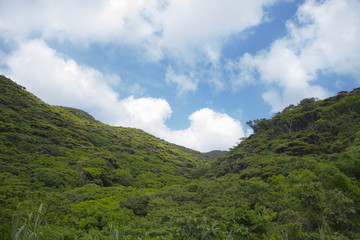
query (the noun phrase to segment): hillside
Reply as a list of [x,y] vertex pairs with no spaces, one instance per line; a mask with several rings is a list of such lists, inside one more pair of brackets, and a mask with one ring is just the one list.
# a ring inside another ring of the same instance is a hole
[[225,156],[220,158],[214,163],[208,176],[214,176],[218,179],[230,179],[236,180],[236,184],[228,182],[227,191],[234,198],[241,199],[252,209],[256,210],[257,206],[267,209],[276,215],[270,220],[274,225],[283,231],[282,239],[359,239],[360,225],[359,213],[360,209],[360,89],[355,89],[350,92],[341,92],[337,95],[324,100],[303,99],[298,106],[291,105],[270,119],[260,119],[246,123],[253,129],[254,134],[236,146]]
[[298,106],[291,105],[270,119],[261,119],[247,122],[255,132],[224,155],[210,161],[208,157],[198,152],[168,143],[137,129],[113,127],[100,123],[82,110],[48,105],[9,79],[1,76],[0,87],[0,186],[0,201],[1,239],[62,239],[360,239],[360,132],[360,91],[342,92],[335,96],[324,100],[304,99]]
[[228,151],[212,150],[214,151],[212,151],[205,153],[203,153],[209,157],[209,159],[214,160],[222,156],[226,155]]
[[[323,158],[330,158],[337,161],[338,156],[350,149],[354,149],[359,143],[360,131],[360,89],[355,89],[351,92],[342,92],[335,96],[318,102],[314,98],[302,100],[298,106],[291,105],[270,119],[260,119],[246,123],[253,129],[254,134],[234,148],[226,157],[219,160],[215,171],[218,176],[234,172],[242,174],[244,178],[248,178],[262,176],[261,172],[267,172],[265,168],[270,163],[264,160],[269,160],[276,156],[287,157],[293,161],[283,161],[284,166],[279,165],[280,163],[276,162],[277,167],[282,169],[286,168],[286,164],[294,165],[294,159],[315,156]],[[254,167],[260,175],[250,173],[248,176],[245,169],[250,170],[254,161],[249,165],[249,158],[260,158],[263,162],[258,162]],[[355,172],[357,168],[354,166],[347,166],[354,171],[350,176],[360,178],[360,172]],[[276,173],[285,173],[283,171],[271,172],[272,175]],[[247,161],[243,161],[246,157]]]
[[[0,86],[0,98],[1,164],[3,169],[12,174],[19,174],[30,175],[41,167],[43,175],[56,169],[57,176],[63,178],[49,182],[45,179],[33,178],[34,185],[53,187],[79,186],[78,182],[87,183],[92,182],[102,186],[107,186],[119,184],[127,186],[145,186],[157,188],[183,181],[190,176],[191,170],[204,163],[206,157],[198,152],[168,143],[140,130],[136,129],[108,126],[97,121],[91,116],[83,111],[71,108],[48,105],[8,79],[1,77]],[[143,182],[147,175],[150,176],[151,182]],[[30,163],[32,167],[28,166],[24,169],[24,163]]]
[[169,143],[137,129],[109,126],[95,120],[92,116],[81,110],[57,106],[51,106],[43,102],[25,89],[3,76],[0,76],[0,144],[1,198],[2,213],[0,218],[2,223],[9,220],[18,203],[24,200],[35,191],[42,190],[60,192],[93,184],[104,187],[114,186],[156,189],[177,184],[183,184],[190,181],[194,169],[204,164],[207,157],[199,152]]

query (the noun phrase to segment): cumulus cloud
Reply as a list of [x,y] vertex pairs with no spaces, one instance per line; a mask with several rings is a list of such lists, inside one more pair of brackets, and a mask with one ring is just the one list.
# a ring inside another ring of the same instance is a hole
[[204,108],[191,114],[189,118],[191,124],[189,128],[185,130],[175,131],[171,132],[172,136],[171,137],[172,140],[180,143],[185,146],[193,146],[197,149],[204,152],[216,149],[223,150],[227,150],[235,144],[239,138],[243,137],[244,133],[240,122],[223,113],[218,113],[208,108]]
[[315,84],[319,73],[326,74],[334,73],[352,76],[360,82],[360,45],[358,40],[360,36],[360,14],[360,3],[355,0],[346,0],[342,1],[332,0],[323,1],[307,0],[298,9],[295,20],[288,21],[287,26],[288,33],[286,37],[279,39],[272,43],[269,49],[261,51],[254,55],[246,54],[236,63],[232,63],[228,66],[235,72],[232,83],[236,86],[249,82],[258,81],[270,87],[270,90],[263,94],[263,98],[271,105],[273,112],[279,111],[290,103],[295,103],[303,98],[310,97],[324,98],[330,94],[326,89]]
[[[123,107],[127,116],[129,116],[130,121],[126,124],[133,127],[140,127],[148,129],[151,128],[153,131],[159,128],[164,128],[164,121],[171,116],[172,111],[167,101],[163,99],[151,98],[142,98],[136,99],[132,96],[121,101]],[[118,123],[121,125],[121,122]]]
[[97,106],[115,102],[117,101],[118,95],[111,89],[110,84],[121,79],[115,75],[105,75],[94,69],[78,65],[74,60],[61,57],[56,51],[48,47],[44,41],[40,40],[33,40],[19,45],[19,48],[2,59],[2,63],[6,68],[2,70],[11,78],[26,86],[30,91],[37,95],[50,104],[59,104],[83,108],[85,107],[93,111],[97,109]]
[[158,98],[135,98],[131,96],[123,99],[110,87],[116,82],[121,81],[120,77],[115,75],[105,75],[97,70],[92,68],[80,65],[73,60],[65,58],[41,40],[32,40],[20,45],[18,49],[4,57],[1,61],[1,71],[20,84],[26,86],[29,91],[34,93],[48,103],[55,105],[62,105],[80,108],[87,111],[98,119],[108,124],[140,128],[146,131],[171,142],[201,151],[209,151],[215,149],[226,149],[233,146],[237,140],[244,135],[240,123],[226,114],[214,112],[210,109],[202,109],[190,115],[189,119],[191,124],[188,129],[175,131],[168,128],[164,122],[171,117],[172,109],[166,100]]

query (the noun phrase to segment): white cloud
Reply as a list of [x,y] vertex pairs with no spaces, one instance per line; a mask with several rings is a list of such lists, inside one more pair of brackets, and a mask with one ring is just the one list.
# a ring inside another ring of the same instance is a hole
[[[165,120],[170,117],[172,111],[168,103],[164,99],[145,98],[135,99],[132,97],[120,101],[126,110],[122,114],[129,116],[127,125],[133,127],[144,129],[144,130],[168,141],[183,146],[205,152],[217,149],[220,150],[227,150],[235,145],[240,138],[244,136],[244,133],[240,122],[223,113],[218,113],[208,108],[201,109],[193,113],[189,116],[190,124],[189,128],[182,130],[173,130],[168,128],[165,124]],[[120,125],[124,125],[123,121]]]
[[9,77],[22,85],[48,103],[55,105],[64,105],[79,108],[87,111],[96,118],[108,124],[140,128],[156,136],[183,146],[202,151],[209,151],[215,149],[227,149],[235,144],[236,140],[244,135],[240,122],[237,121],[225,114],[217,113],[210,109],[202,109],[192,114],[189,118],[191,124],[188,129],[175,131],[170,129],[165,125],[165,121],[171,116],[172,111],[167,101],[163,99],[153,98],[136,98],[132,96],[122,99],[111,87],[115,80],[120,81],[120,77],[114,75],[110,76],[105,75],[95,69],[80,65],[71,59],[66,59],[48,46],[41,40],[32,40],[20,45],[17,50],[7,55],[1,60],[2,72]]
[[244,133],[240,122],[223,113],[218,113],[208,108],[199,110],[190,115],[189,119],[191,123],[189,129],[168,132],[163,135],[172,141],[184,146],[192,147],[200,151],[205,152],[217,149],[220,150],[227,150],[235,145],[239,138],[243,137]]
[[275,86],[282,91],[271,89],[262,96],[272,107],[272,112],[280,111],[283,107],[307,97],[315,97],[324,98],[330,94],[327,90],[317,85],[310,84],[316,80],[319,73],[327,74],[332,73],[350,75],[356,78],[360,83],[360,68],[358,64],[360,61],[360,29],[360,3],[355,0],[346,0],[342,1],[334,0],[321,1],[307,0],[299,8],[296,14],[297,20],[287,22],[288,35],[273,42],[269,49],[261,51],[255,55],[245,54],[235,65],[229,65],[235,71],[239,71],[237,78],[233,80],[233,85],[238,86],[246,82],[253,82],[258,79],[267,86]]
[[237,61],[228,60],[225,65],[224,67],[229,77],[232,87],[233,91],[238,89],[246,84],[252,84],[256,82],[256,68],[257,64],[253,57],[250,54],[246,53]]
[[350,74],[357,77],[360,83],[360,68],[358,64],[360,60],[360,44],[358,40],[360,37],[360,2],[356,0],[336,1],[338,0],[328,0],[321,4],[314,1],[308,1],[300,7],[297,14],[299,19],[304,26],[297,27],[289,23],[289,29],[293,37],[295,43],[299,46],[304,46],[301,51],[300,58],[304,64],[305,68],[314,71],[319,70],[334,72],[340,74]]
[[25,0],[13,0],[11,1],[0,1],[0,38],[12,41],[22,42],[29,39],[38,38],[48,41],[55,40],[74,43],[76,47],[91,47],[91,43],[111,44],[115,46],[125,46],[136,49],[136,53],[143,54],[137,58],[146,61],[158,61],[164,59],[171,59],[176,73],[169,74],[165,77],[168,82],[174,82],[178,87],[179,94],[196,91],[198,81],[206,81],[218,89],[224,88],[223,80],[219,78],[199,78],[195,81],[190,73],[204,68],[204,62],[216,62],[220,59],[223,45],[229,37],[248,30],[266,20],[266,8],[284,0],[256,0],[252,1],[240,0],[140,0],[103,0],[79,1],[65,0],[61,1]]
[[265,18],[265,8],[283,0],[258,0],[252,1],[226,0],[220,1],[214,0],[110,0],[74,1],[70,0],[56,1],[50,1],[34,0],[30,2],[26,0],[15,0],[11,1],[0,1],[0,27],[1,37],[7,39],[16,39],[20,41],[35,36],[44,39],[55,39],[66,40],[83,45],[93,42],[123,44],[143,48],[152,60],[162,59],[166,55],[170,55],[183,62],[194,62],[199,55],[204,55],[211,60],[220,57],[221,47],[224,41],[233,34],[239,33],[261,23]]
[[168,84],[172,84],[173,83],[177,85],[178,93],[181,95],[189,91],[194,92],[197,90],[197,81],[194,77],[194,75],[191,71],[188,75],[182,74],[176,74],[171,66],[168,66],[166,74],[165,79]]
[[68,0],[58,1],[47,1],[35,0],[30,2],[25,0],[16,0],[12,1],[0,1],[0,27],[2,34],[9,38],[22,39],[30,37],[35,34],[47,39],[55,38],[85,43],[96,41],[104,42],[121,41],[127,43],[138,43],[153,33],[153,26],[143,19],[142,12],[144,8],[151,9],[157,2],[153,0],[134,0],[130,1],[122,0],[94,0],[85,2]]
[[[163,99],[147,98],[143,98],[135,99],[131,95],[131,97],[125,99],[121,101],[121,105],[122,105],[125,111],[126,115],[128,115],[130,120],[127,124],[128,126],[145,128],[147,129],[151,128],[153,131],[159,128],[164,128],[164,121],[171,116],[172,111],[167,101]],[[119,126],[124,123],[119,122]]]
[[161,44],[164,48],[172,54],[183,56],[186,58],[199,50],[204,51],[210,59],[216,58],[219,54],[221,47],[223,41],[233,34],[241,32],[253,26],[260,24],[264,19],[264,8],[275,3],[275,0],[262,0],[250,1],[228,0],[219,1],[215,0],[173,0],[168,2],[168,6],[159,16],[159,21],[162,27]]
[[18,49],[2,59],[2,64],[6,66],[4,70],[5,74],[27,87],[30,91],[39,96],[44,100],[51,104],[60,104],[64,105],[91,109],[95,110],[100,105],[106,105],[106,103],[112,103],[117,101],[118,95],[110,88],[109,83],[113,83],[115,79],[121,80],[116,76],[107,76],[94,69],[78,65],[74,60],[61,58],[56,51],[50,48],[41,40],[32,40],[20,45]]

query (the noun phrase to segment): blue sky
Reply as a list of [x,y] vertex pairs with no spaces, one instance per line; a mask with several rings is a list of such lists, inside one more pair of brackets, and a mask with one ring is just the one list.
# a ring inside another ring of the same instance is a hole
[[140,128],[162,139],[200,151],[223,150],[231,148],[243,137],[252,134],[245,122],[260,118],[268,118],[290,104],[296,104],[304,98],[313,97],[323,99],[343,90],[352,90],[360,85],[360,2],[356,0],[305,0],[301,1],[281,0],[130,0],[52,1],[0,0],[0,72],[23,86],[49,104],[75,107],[85,110],[99,120],[110,125]]

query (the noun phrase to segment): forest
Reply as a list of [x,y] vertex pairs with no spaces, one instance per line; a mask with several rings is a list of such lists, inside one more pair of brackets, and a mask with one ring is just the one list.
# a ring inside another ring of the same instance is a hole
[[269,119],[259,119],[246,122],[254,133],[226,152],[202,153],[164,141],[139,129],[109,126],[98,121],[82,110],[47,104],[24,88],[4,76],[0,76],[0,239],[109,239],[113,240],[208,239],[230,240],[243,239],[360,239],[360,89],[339,93],[335,96],[322,100],[311,98],[302,100],[298,105],[291,105]]

